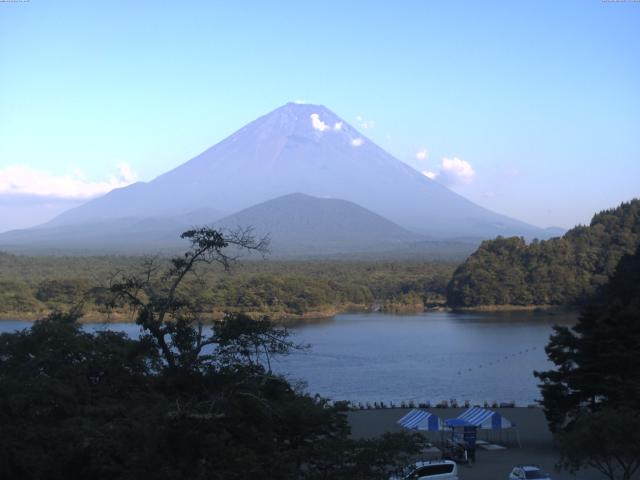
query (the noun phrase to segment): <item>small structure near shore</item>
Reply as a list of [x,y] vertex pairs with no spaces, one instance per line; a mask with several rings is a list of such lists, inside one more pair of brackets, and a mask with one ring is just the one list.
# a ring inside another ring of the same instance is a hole
[[[497,431],[500,436],[500,440],[502,440],[502,430],[514,430],[518,445],[521,446],[519,435],[516,428],[516,425],[498,412],[484,408],[478,407],[472,407],[463,412],[454,419],[445,420],[445,424],[454,430],[454,435],[456,427],[460,428],[464,428],[468,431],[467,435],[471,438],[471,428],[473,427],[474,431],[479,430]],[[477,436],[477,431],[474,436],[474,443]]]
[[396,422],[405,428],[414,430],[425,431],[440,431],[445,430],[446,427],[443,421],[435,415],[425,410],[419,409],[412,409],[412,410]]

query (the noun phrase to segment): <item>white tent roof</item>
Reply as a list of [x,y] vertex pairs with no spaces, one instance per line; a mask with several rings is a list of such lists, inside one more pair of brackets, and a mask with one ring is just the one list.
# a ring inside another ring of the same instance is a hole
[[497,412],[479,407],[471,407],[456,418],[466,421],[476,426],[481,429],[502,429],[511,428],[515,426],[512,422],[507,419]]
[[427,431],[437,431],[445,429],[444,422],[437,416],[425,410],[419,409],[413,409],[396,422],[408,429]]

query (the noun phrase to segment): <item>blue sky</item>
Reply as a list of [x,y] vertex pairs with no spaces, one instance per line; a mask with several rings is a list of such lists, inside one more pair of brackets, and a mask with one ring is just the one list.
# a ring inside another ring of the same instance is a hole
[[137,179],[147,181],[189,159],[253,119],[291,100],[324,104],[391,153],[481,205],[540,226],[570,226],[588,221],[594,212],[640,195],[640,2],[565,1],[477,2],[411,1],[181,2],[135,1],[82,2],[33,0],[21,3],[0,3],[0,230],[37,223],[85,199]]

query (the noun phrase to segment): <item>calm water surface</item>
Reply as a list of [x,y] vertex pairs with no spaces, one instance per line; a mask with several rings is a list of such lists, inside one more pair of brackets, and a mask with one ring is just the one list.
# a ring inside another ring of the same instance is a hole
[[[332,398],[362,402],[441,401],[455,398],[460,402],[468,400],[474,403],[488,401],[515,401],[522,406],[531,403],[540,397],[533,371],[549,368],[544,349],[554,324],[571,324],[576,317],[531,313],[464,313],[431,312],[415,315],[369,314],[343,314],[331,319],[292,327],[294,341],[312,346],[307,351],[296,352],[277,361],[273,367],[289,378],[306,382],[308,391]],[[86,325],[87,330],[111,329],[123,331],[134,337],[140,333],[136,324]],[[0,323],[0,333],[30,327],[30,322],[4,321]]]

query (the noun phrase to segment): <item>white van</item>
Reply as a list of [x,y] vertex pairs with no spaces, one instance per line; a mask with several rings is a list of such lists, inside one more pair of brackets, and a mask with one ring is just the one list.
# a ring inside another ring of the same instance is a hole
[[399,475],[392,475],[388,480],[458,480],[457,469],[457,464],[450,460],[437,460],[433,461],[419,461],[409,466]]

